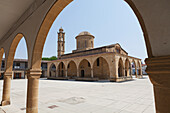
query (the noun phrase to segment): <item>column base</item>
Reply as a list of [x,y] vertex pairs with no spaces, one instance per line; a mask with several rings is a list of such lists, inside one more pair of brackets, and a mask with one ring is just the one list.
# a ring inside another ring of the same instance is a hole
[[47,77],[47,79],[54,80],[68,80],[70,78],[68,77]]
[[10,105],[10,101],[1,101],[1,106],[3,106]]
[[143,75],[138,75],[137,78],[139,79],[143,78]]
[[96,78],[88,78],[78,77],[74,80],[79,81],[98,81],[100,79]]
[[120,82],[133,80],[133,78],[131,77],[120,77],[118,78],[110,78],[110,82]]
[[36,108],[26,108],[26,113],[38,113],[38,109]]

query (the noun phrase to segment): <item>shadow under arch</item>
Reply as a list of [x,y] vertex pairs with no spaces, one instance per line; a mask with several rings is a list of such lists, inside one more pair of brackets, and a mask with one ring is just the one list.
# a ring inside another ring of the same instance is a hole
[[99,56],[101,57],[96,58],[94,62],[92,68],[93,66],[93,75],[95,78],[104,79],[109,79],[110,77],[110,71],[109,64],[107,60],[108,59],[103,58],[105,57]]
[[88,78],[91,77],[91,66],[90,62],[86,59],[82,59],[84,60],[81,60],[78,66],[79,76],[82,77]]
[[70,78],[74,78],[77,77],[77,66],[75,62],[76,61],[71,60],[71,62],[70,60],[67,66],[67,74],[69,75],[66,75]]
[[50,77],[55,77],[56,75],[56,67],[54,63],[53,62],[50,66],[49,71],[50,69],[49,73]]
[[58,75],[56,76],[61,77],[65,77],[66,73],[66,67],[64,63],[62,62],[60,62],[57,68],[57,71]]
[[125,63],[125,76],[130,76],[131,74],[131,66],[130,62],[128,58],[126,58]]
[[124,71],[123,73],[124,69],[124,66],[122,58],[120,56],[118,63],[118,77],[123,77],[124,75]]
[[27,41],[25,37],[22,33],[18,33],[13,40],[10,46],[10,48],[8,52],[8,53],[7,57],[6,55],[7,59],[6,62],[7,60],[6,65],[6,70],[7,72],[11,72],[13,67],[13,63],[16,50],[17,47],[21,39],[24,38],[26,43],[27,48],[28,58],[29,60],[29,53],[28,52],[29,50]]

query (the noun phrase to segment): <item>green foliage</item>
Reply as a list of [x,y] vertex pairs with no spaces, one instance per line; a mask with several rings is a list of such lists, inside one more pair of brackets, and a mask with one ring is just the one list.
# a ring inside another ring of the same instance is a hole
[[41,59],[43,60],[50,61],[57,60],[57,57],[55,56],[53,56],[49,58],[45,57]]

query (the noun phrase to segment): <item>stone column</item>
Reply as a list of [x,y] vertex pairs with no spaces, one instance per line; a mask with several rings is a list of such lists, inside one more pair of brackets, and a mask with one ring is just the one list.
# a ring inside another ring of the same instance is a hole
[[125,68],[123,66],[123,72],[122,70],[123,74],[122,72],[123,77],[125,77]]
[[95,77],[94,76],[93,73],[93,69],[91,69],[91,78]]
[[28,70],[27,75],[28,75],[28,79],[27,92],[27,100],[26,113],[38,113],[38,100],[39,84],[39,79],[41,75],[41,70]]
[[140,68],[140,75],[143,75],[142,70],[142,68]]
[[137,67],[135,67],[135,73],[136,71],[135,75],[137,79],[138,78],[137,69]]
[[147,67],[146,71],[148,74],[151,81],[153,85],[155,98],[156,112],[157,113],[169,113],[170,111],[170,56],[165,56],[167,57],[161,57],[149,58],[145,60]]
[[66,72],[66,77],[68,77],[67,73],[67,69]]
[[57,78],[59,73],[57,69],[56,71],[56,76]]
[[4,73],[4,77],[3,90],[3,94],[1,104],[2,106],[9,105],[10,105],[10,96],[11,82],[12,76],[12,72],[6,72]]
[[79,70],[77,68],[77,77],[79,77]]

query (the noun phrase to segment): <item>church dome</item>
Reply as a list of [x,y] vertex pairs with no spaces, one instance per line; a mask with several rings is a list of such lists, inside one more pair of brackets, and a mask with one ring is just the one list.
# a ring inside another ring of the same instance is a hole
[[95,38],[92,34],[86,31],[82,31],[84,32],[78,33],[80,34],[75,37],[77,40],[78,36],[80,38],[84,38],[88,36],[88,37],[92,37]]
[[78,34],[80,35],[77,36],[86,35],[92,35],[92,34],[86,31],[84,31]]

